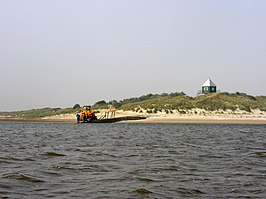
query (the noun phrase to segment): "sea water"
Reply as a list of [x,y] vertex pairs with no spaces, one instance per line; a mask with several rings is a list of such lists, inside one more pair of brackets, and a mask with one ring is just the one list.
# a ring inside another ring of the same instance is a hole
[[62,123],[30,123],[0,122],[0,198],[266,198],[266,125],[228,125],[200,124],[88,124]]

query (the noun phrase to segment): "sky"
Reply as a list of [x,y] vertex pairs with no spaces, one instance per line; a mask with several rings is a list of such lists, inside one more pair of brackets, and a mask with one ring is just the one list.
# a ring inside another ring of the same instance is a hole
[[0,111],[25,110],[34,108],[55,107],[72,107],[76,104],[93,104],[100,100],[108,101],[140,96],[151,93],[155,94],[175,92],[183,92],[190,96],[195,96],[203,83],[210,77],[220,91],[225,92],[243,92],[254,96],[266,95],[266,0],[260,0],[96,0],[0,0]]

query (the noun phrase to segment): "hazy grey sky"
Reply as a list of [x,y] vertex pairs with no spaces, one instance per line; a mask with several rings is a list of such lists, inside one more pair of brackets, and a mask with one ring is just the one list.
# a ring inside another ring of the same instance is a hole
[[0,0],[0,111],[11,110],[20,110],[41,107],[72,107],[75,103],[84,104],[92,104],[99,100],[111,100],[139,96],[144,94],[183,91],[189,95],[194,96],[209,76],[217,85],[219,90],[231,92],[243,92],[254,95],[266,95],[266,0],[60,0]]

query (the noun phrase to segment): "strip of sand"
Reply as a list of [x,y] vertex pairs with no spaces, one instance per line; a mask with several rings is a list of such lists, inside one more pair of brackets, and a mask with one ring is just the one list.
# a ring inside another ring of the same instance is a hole
[[[205,124],[266,124],[266,113],[261,111],[255,110],[251,112],[240,111],[236,112],[228,111],[224,111],[223,113],[203,110],[195,110],[185,113],[187,114],[182,114],[175,112],[171,114],[167,114],[164,112],[159,112],[155,114],[139,113],[140,112],[118,110],[117,109],[115,117],[138,116],[145,117],[148,118],[143,120],[123,121],[119,123],[182,123],[186,124],[187,123],[200,124],[204,123]],[[75,114],[63,114],[57,115],[47,117],[39,118],[28,119],[16,118],[9,118],[11,117],[6,118],[0,117],[0,121],[26,122],[68,122],[75,123],[76,121]],[[96,115],[99,119],[101,116],[101,111],[98,111]]]
[[25,118],[27,119],[21,118],[2,118],[4,117],[0,118],[0,122],[66,122],[73,123],[77,121],[74,119],[66,119],[68,118],[62,119],[54,119],[44,118],[46,119],[40,118],[30,118],[32,119]]
[[266,124],[266,119],[262,120],[263,119],[255,119],[257,118],[252,119],[234,118],[235,119],[222,118],[218,119],[212,118],[165,118],[159,117],[161,118],[155,117],[150,117],[144,120],[128,121],[124,121],[121,123],[165,123],[172,124],[176,123],[183,124]]
[[266,124],[266,112],[261,111],[257,110],[252,110],[252,112],[249,112],[238,110],[234,112],[230,111],[231,110],[220,112],[222,111],[208,111],[200,109],[189,110],[186,114],[181,114],[174,110],[172,114],[168,114],[164,112],[158,112],[154,114],[139,113],[132,111],[126,111],[118,110],[116,115],[117,117],[122,116],[130,115],[131,116],[143,116],[148,118],[144,120],[124,121],[120,123],[190,123],[199,124],[203,123],[208,124]]

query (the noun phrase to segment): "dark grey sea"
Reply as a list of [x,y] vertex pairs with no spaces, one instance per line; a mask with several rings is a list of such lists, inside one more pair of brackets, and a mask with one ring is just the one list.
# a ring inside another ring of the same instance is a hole
[[55,123],[0,122],[0,198],[95,198],[209,198],[266,198],[266,125],[229,125],[201,124],[93,124]]

